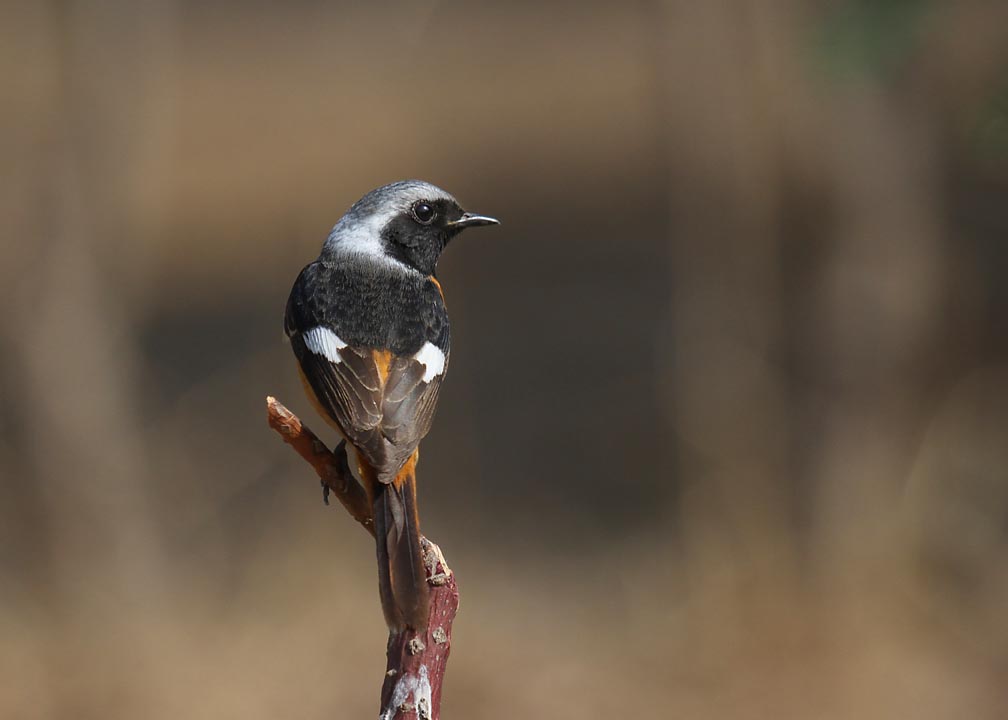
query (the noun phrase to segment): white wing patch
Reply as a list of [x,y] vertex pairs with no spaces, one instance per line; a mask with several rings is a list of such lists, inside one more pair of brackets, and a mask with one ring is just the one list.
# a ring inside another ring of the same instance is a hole
[[306,347],[315,354],[323,356],[335,364],[341,363],[342,359],[338,351],[348,345],[331,330],[323,326],[317,326],[304,333],[303,337]]
[[427,341],[414,356],[415,360],[425,366],[425,372],[423,378],[423,382],[428,383],[435,377],[443,373],[445,366],[445,355],[437,346]]
[[[347,343],[342,340],[329,328],[322,326],[318,326],[303,333],[303,339],[307,348],[312,352],[324,357],[334,364],[342,363],[342,358],[339,353],[340,349],[347,347]],[[444,373],[446,359],[444,353],[435,345],[428,341],[421,348],[413,357],[418,362],[426,368],[422,379],[427,384],[435,377]]]

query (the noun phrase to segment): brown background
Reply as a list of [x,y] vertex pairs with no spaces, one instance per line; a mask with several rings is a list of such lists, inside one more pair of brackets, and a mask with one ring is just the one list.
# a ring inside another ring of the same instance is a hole
[[265,426],[263,400],[271,392],[315,424],[280,332],[288,287],[343,211],[367,189],[405,176],[431,180],[504,225],[467,234],[449,249],[439,269],[453,319],[453,363],[419,473],[424,531],[441,544],[458,575],[463,598],[444,698],[444,717],[1002,718],[1008,710],[1008,291],[1008,5],[988,2],[509,3],[144,2],[5,3],[0,24],[3,87],[0,300],[0,716],[15,718],[355,718],[376,714],[384,640],[370,539],[337,507],[324,508],[314,476]]

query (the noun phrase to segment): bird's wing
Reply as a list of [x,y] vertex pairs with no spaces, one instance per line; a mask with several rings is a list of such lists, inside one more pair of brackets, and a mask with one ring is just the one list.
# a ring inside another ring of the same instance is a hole
[[447,359],[444,353],[428,342],[420,352],[410,356],[395,356],[390,351],[346,346],[331,329],[317,326],[304,332],[295,331],[290,338],[303,374],[321,410],[328,416],[377,472],[380,480],[389,483],[430,429]]
[[316,352],[309,333],[297,333],[291,340],[305,381],[314,396],[318,408],[370,462],[383,461],[388,453],[380,431],[383,390],[376,359],[371,351],[346,347],[332,349],[331,353]]
[[448,358],[447,354],[428,342],[419,352],[412,356],[394,357],[389,366],[383,395],[381,428],[383,436],[397,448],[402,448],[405,453],[402,458],[403,463],[430,430]]

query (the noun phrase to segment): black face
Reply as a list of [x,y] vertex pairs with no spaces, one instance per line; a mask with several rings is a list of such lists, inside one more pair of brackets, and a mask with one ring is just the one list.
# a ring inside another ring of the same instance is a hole
[[410,208],[389,222],[382,231],[382,239],[389,254],[427,275],[432,275],[435,271],[438,258],[449,241],[462,230],[462,226],[450,228],[450,224],[463,218],[463,210],[453,201],[446,199],[426,200],[415,201]]

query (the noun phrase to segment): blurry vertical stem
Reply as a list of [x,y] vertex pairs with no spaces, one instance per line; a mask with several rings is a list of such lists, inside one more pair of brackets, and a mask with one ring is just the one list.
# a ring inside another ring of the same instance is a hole
[[679,492],[678,525],[698,613],[717,613],[717,625],[730,633],[733,623],[744,621],[705,599],[734,597],[755,575],[775,579],[793,572],[788,516],[788,438],[785,432],[785,387],[779,367],[782,335],[779,266],[780,246],[779,115],[783,109],[766,100],[788,72],[786,50],[773,33],[787,14],[775,4],[751,2],[736,4],[657,2],[645,30],[653,46],[657,95],[657,144],[665,155],[667,179],[669,307],[657,332],[661,357],[656,366],[670,369],[658,380],[675,454],[671,464]]
[[[139,602],[157,596],[163,563],[149,496],[156,484],[142,444],[135,405],[142,391],[136,381],[136,352],[130,338],[132,304],[121,294],[135,270],[128,247],[138,239],[128,236],[129,198],[117,192],[133,178],[132,156],[122,144],[145,133],[146,127],[123,112],[146,87],[138,78],[117,74],[116,67],[139,68],[158,60],[147,55],[140,9],[79,2],[57,5],[47,18],[56,59],[50,123],[45,124],[48,151],[31,236],[39,238],[32,263],[38,272],[24,275],[18,296],[31,299],[31,316],[20,320],[26,386],[37,436],[48,440],[35,446],[34,464],[47,497],[54,545],[61,549],[52,556],[51,581],[63,591],[63,610],[74,617],[87,610],[143,606]],[[85,607],[102,597],[85,590],[100,584],[115,598],[112,607]],[[135,50],[140,55],[124,63],[124,51]]]
[[[139,101],[151,92],[143,73],[162,62],[151,35],[166,32],[147,23],[150,9],[164,0],[136,4],[78,3],[39,3],[33,11],[52,57],[36,71],[52,73],[37,104],[45,116],[36,123],[34,143],[41,159],[26,166],[24,182],[38,188],[25,208],[18,244],[26,272],[12,274],[13,296],[23,309],[13,315],[21,377],[17,389],[23,396],[30,466],[45,509],[40,534],[50,549],[31,570],[43,591],[38,602],[52,636],[39,644],[47,650],[47,668],[54,689],[48,698],[53,714],[73,716],[93,690],[65,680],[79,675],[80,649],[94,646],[98,629],[116,624],[129,639],[129,662],[142,667],[151,659],[146,632],[154,630],[150,615],[157,616],[165,563],[150,495],[158,484],[157,469],[144,450],[136,406],[144,389],[137,380],[137,351],[131,339],[133,303],[123,294],[139,274],[133,249],[143,243],[131,233],[132,195],[125,191],[137,178],[136,141],[151,136]],[[137,682],[121,700],[140,704],[149,691]]]

